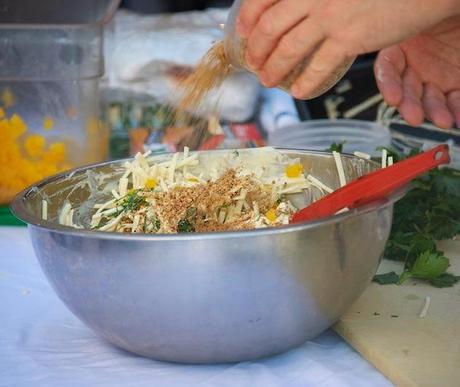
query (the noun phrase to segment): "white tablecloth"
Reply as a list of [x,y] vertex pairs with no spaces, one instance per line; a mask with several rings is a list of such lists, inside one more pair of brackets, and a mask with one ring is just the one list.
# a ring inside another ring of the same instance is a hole
[[72,386],[129,386],[232,387],[245,386],[249,387],[364,386],[382,387],[391,385],[387,380],[345,342],[330,330],[313,341],[282,355],[258,361],[227,365],[194,366],[163,363],[143,358],[118,350],[97,337],[66,309],[49,286],[38,265],[25,229],[1,227],[0,235],[0,386],[57,386],[61,387]]

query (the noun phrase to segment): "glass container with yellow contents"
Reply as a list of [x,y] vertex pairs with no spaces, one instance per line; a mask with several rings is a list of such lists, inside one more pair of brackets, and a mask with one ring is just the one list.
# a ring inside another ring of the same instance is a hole
[[102,161],[107,157],[108,145],[108,133],[106,127],[99,122],[99,80],[103,73],[103,59],[102,50],[104,25],[112,16],[120,0],[39,0],[3,0],[0,9],[0,204],[7,204],[14,195],[24,188],[48,176],[76,166]]

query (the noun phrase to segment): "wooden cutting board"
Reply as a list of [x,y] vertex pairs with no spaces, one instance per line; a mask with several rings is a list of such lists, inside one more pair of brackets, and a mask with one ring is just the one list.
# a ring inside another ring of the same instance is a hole
[[[439,289],[409,280],[402,285],[380,285],[372,283],[359,299],[334,327],[337,332],[397,386],[430,386],[441,387],[460,386],[460,283],[451,288]],[[441,243],[440,247],[451,260],[450,271],[460,276],[460,240]],[[401,269],[398,263],[384,260],[379,269],[379,273],[394,270],[400,273]],[[431,298],[430,306],[425,317],[419,318],[427,297]]]

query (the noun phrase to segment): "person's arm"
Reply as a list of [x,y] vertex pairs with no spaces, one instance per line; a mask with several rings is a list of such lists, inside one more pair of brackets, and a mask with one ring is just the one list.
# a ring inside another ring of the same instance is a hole
[[[435,26],[450,16],[460,13],[460,0],[454,0],[315,0],[244,0],[237,23],[237,32],[247,40],[246,61],[258,74],[263,84],[269,87],[276,86],[291,71],[307,57],[309,62],[304,71],[292,86],[291,93],[296,97],[301,98],[317,88],[345,61],[360,54],[376,51],[396,44]],[[399,98],[391,96],[390,103]]]

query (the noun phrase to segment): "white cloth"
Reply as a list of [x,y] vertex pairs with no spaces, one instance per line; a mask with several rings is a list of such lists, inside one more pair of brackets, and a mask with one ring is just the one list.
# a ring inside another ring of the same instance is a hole
[[0,227],[0,299],[2,304],[0,314],[0,386],[31,387],[68,387],[130,386],[191,387],[302,387],[363,386],[382,387],[392,386],[384,377],[338,336],[330,331],[296,349],[282,355],[258,361],[223,365],[195,366],[163,363],[140,357],[118,350],[97,337],[66,309],[49,286],[38,265],[25,229]]

